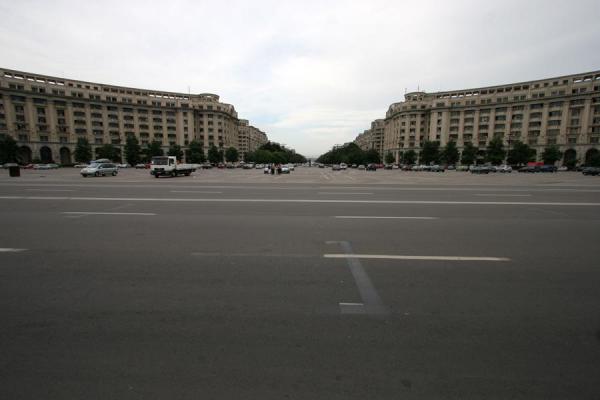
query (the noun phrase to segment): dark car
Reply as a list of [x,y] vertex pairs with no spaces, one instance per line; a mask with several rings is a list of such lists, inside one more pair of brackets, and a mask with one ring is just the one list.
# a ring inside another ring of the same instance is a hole
[[600,168],[598,167],[587,167],[582,170],[582,174],[585,175],[589,175],[596,176],[600,174]]
[[377,165],[375,164],[369,164],[366,166],[366,170],[369,171],[376,171],[377,169]]
[[520,168],[519,168],[518,172],[525,173],[533,173],[538,172],[540,171],[539,167],[535,166],[525,166]]
[[557,172],[557,167],[553,165],[544,165],[539,167],[539,172],[548,172],[552,173]]

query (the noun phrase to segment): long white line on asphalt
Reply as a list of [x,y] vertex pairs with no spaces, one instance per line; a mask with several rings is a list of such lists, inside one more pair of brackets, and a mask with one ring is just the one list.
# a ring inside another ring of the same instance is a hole
[[76,190],[64,189],[24,189],[27,191],[32,191],[49,192],[73,192]]
[[[538,185],[534,188],[528,186],[521,189],[517,188],[509,188],[499,187],[489,184],[481,185],[461,184],[461,186],[475,186],[473,187],[415,187],[395,186],[383,183],[376,183],[364,184],[364,186],[322,186],[271,186],[225,185],[204,185],[202,182],[197,185],[190,185],[162,183],[153,185],[147,184],[130,186],[124,184],[133,182],[119,181],[119,184],[82,184],[60,183],[4,183],[0,182],[0,186],[19,187],[27,186],[48,187],[74,187],[115,188],[130,187],[141,188],[154,188],[159,187],[176,189],[180,188],[199,189],[245,189],[268,190],[306,190],[315,189],[322,190],[326,189],[345,190],[357,189],[362,190],[387,191],[473,191],[481,192],[485,191],[498,192],[496,191],[517,192],[544,192],[595,193],[600,192],[598,185],[564,185],[561,187],[557,187],[546,185]],[[599,189],[571,189],[568,187],[590,187]],[[144,183],[147,181],[138,181]]]
[[353,259],[380,259],[403,260],[442,261],[484,261],[499,262],[510,261],[510,258],[498,257],[480,257],[458,256],[426,256],[404,255],[389,255],[367,254],[324,254],[323,257],[326,258]]
[[26,250],[27,249],[17,248],[0,248],[0,252],[21,252]]
[[107,215],[128,216],[154,216],[158,214],[152,213],[135,213],[131,212],[131,213],[109,212],[62,212],[62,214],[71,215]]
[[77,201],[115,201],[168,202],[219,202],[223,203],[227,202],[232,203],[320,203],[343,204],[404,204],[427,205],[499,205],[548,206],[599,207],[600,203],[596,202],[528,202],[504,201],[432,201],[410,200],[361,200],[339,199],[265,199],[243,198],[150,198],[128,197],[63,197],[57,196],[53,197],[47,196],[42,197],[30,196],[0,196],[0,200],[37,200],[60,201],[66,200]]
[[487,194],[483,194],[479,193],[481,194],[473,194],[476,196],[485,196],[494,197],[498,196],[507,197],[530,197],[533,195],[529,194],[507,194],[499,193]]
[[323,195],[371,195],[374,193],[366,192],[319,192],[316,194]]
[[192,190],[186,191],[180,191],[172,190],[169,192],[174,193],[192,193],[211,194],[221,194],[224,192],[218,191],[196,191]]
[[429,217],[407,216],[334,216],[334,218],[339,219],[399,219],[430,220],[434,220],[439,218],[437,217]]

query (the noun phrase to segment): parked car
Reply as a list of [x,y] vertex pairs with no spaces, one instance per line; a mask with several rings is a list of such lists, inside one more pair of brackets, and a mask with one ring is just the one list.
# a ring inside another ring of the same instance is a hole
[[79,164],[75,164],[74,167],[75,168],[84,168],[88,166],[88,164],[82,163],[77,163]]
[[346,166],[348,165],[344,163],[340,163],[340,165],[339,165],[341,170],[346,170],[348,166]]
[[367,168],[365,166],[361,164],[361,165],[358,166],[358,169],[360,170],[364,170]]
[[117,167],[120,168],[129,168],[132,166],[126,163],[120,163],[122,164],[117,164]]
[[472,168],[470,168],[470,172],[474,174],[489,174],[491,168],[487,166],[472,166]]
[[539,172],[539,167],[535,166],[526,166],[519,168],[518,172],[523,173],[532,173]]
[[596,167],[587,167],[582,170],[582,174],[585,175],[590,175],[595,176],[600,174],[600,168]]
[[286,165],[289,170],[291,171],[295,171],[295,165],[291,163],[290,163]]
[[39,170],[43,170],[58,169],[59,167],[59,165],[54,163],[49,163],[47,164],[34,164],[33,169]]
[[280,173],[283,174],[290,174],[290,168],[286,165],[282,165],[280,168]]
[[512,171],[512,167],[508,165],[501,165],[496,167],[496,171],[502,173],[511,173]]
[[548,172],[552,173],[557,172],[557,167],[553,165],[543,165],[539,167],[539,172]]
[[83,177],[94,176],[104,176],[109,175],[116,176],[118,172],[118,166],[112,163],[93,163],[87,167],[83,168],[80,172]]
[[376,171],[377,169],[377,165],[375,164],[369,164],[366,166],[366,170],[369,171]]
[[135,165],[135,168],[138,169],[146,169],[150,168],[150,164],[148,163],[139,163]]
[[334,164],[332,167],[332,171],[340,171],[341,169],[340,165],[338,164]]
[[445,172],[445,168],[439,165],[434,165],[429,167],[429,171],[434,172]]
[[568,171],[568,167],[566,166],[560,166],[562,167],[558,167],[557,170],[559,172],[563,172]]

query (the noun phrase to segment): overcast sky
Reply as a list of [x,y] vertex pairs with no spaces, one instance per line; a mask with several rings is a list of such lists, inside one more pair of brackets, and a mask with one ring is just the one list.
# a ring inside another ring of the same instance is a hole
[[110,84],[169,91],[219,94],[223,102],[234,104],[239,116],[267,133],[270,139],[284,144],[307,156],[317,156],[336,144],[351,141],[377,118],[383,118],[389,104],[403,100],[404,90],[452,90],[537,79],[600,69],[600,1],[455,1],[257,1],[54,1],[0,0],[0,67]]

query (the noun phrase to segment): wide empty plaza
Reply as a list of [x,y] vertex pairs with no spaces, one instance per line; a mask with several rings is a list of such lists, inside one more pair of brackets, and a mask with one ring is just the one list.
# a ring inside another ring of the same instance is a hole
[[465,172],[345,171],[300,167],[288,175],[270,176],[259,170],[202,170],[189,177],[153,179],[146,170],[122,169],[116,177],[82,178],[78,169],[22,170],[20,178],[0,177],[0,237],[1,391],[7,399],[125,398],[155,399],[240,398],[287,399],[498,398],[592,398],[597,397],[600,355],[598,240],[600,216],[600,178],[573,173],[473,175]]

